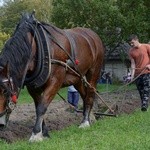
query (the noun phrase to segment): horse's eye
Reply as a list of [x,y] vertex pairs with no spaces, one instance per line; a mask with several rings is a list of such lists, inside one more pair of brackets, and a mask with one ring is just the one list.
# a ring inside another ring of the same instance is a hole
[[0,95],[5,97],[7,94],[7,90],[5,89],[1,89],[0,87]]
[[7,94],[7,90],[3,90],[3,92],[2,92],[4,95]]

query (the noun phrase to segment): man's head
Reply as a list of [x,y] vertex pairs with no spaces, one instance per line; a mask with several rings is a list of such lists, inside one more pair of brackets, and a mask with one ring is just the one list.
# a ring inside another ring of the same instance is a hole
[[140,45],[139,39],[138,39],[137,35],[132,35],[128,38],[130,39],[128,40],[130,45],[133,47],[139,47]]

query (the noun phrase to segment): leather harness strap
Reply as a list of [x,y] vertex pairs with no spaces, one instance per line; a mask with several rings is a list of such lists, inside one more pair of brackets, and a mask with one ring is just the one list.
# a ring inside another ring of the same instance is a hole
[[32,29],[34,33],[37,46],[37,55],[36,68],[34,72],[32,74],[28,74],[26,75],[24,85],[29,86],[36,88],[41,87],[47,80],[50,75],[51,71],[51,59],[50,52],[51,52],[49,44],[49,38],[54,42],[68,55],[69,59],[73,65],[73,68],[80,74],[81,78],[82,76],[79,71],[76,67],[75,58],[76,57],[75,54],[76,44],[74,39],[70,33],[66,31],[64,32],[69,41],[71,48],[71,56],[64,47],[55,39],[44,25],[36,20],[34,24],[33,23],[29,23],[29,24]]
[[75,54],[75,49],[76,45],[75,41],[71,35],[66,31],[64,31],[66,36],[67,36],[68,39],[71,47],[71,55],[73,59],[74,61],[76,57]]

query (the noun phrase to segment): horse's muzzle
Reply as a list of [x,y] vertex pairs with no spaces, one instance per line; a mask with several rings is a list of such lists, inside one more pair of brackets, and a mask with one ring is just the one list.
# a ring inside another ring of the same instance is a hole
[[0,130],[4,129],[6,127],[7,123],[7,115],[5,113],[4,115],[0,117]]

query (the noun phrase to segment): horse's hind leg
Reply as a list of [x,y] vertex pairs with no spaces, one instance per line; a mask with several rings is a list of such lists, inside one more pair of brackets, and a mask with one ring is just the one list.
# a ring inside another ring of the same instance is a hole
[[85,127],[91,126],[90,125],[90,118],[91,110],[93,106],[93,104],[94,92],[92,88],[86,87],[86,96],[83,100],[83,119],[80,126],[79,125],[80,128]]
[[89,87],[85,86],[84,83],[80,82],[79,83],[75,85],[75,86],[80,94],[81,97],[83,101],[83,119],[80,126],[79,127],[79,128],[86,127],[90,126],[90,115],[91,109],[93,105],[92,99],[94,99],[90,96],[92,96]]
[[78,89],[83,100],[83,119],[80,126],[78,127],[82,128],[85,127],[90,126],[90,119],[91,109],[92,109],[95,96],[95,91],[97,80],[99,77],[99,72],[98,72],[94,74],[92,73],[94,72],[89,71],[86,76],[87,78],[88,84],[90,84],[90,86],[85,83],[83,83],[81,84],[80,82],[80,86],[78,85],[79,88]]

